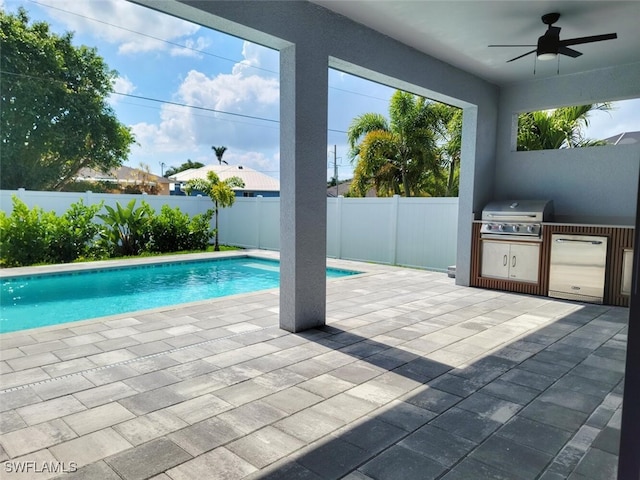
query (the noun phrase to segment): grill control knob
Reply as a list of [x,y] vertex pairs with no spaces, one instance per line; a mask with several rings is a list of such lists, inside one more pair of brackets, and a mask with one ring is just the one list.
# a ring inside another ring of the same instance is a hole
[[518,232],[520,229],[521,228],[517,225],[513,225],[512,228],[512,229],[514,232]]
[[528,225],[530,226],[527,226],[527,230],[529,233],[533,233],[535,229],[536,228],[532,225]]
[[504,231],[506,227],[506,225],[502,224],[498,226],[499,231]]

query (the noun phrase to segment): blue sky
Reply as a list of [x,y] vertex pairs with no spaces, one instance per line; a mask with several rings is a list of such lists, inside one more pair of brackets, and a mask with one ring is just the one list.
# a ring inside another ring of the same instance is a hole
[[[74,32],[74,43],[95,47],[108,65],[119,73],[115,86],[116,93],[110,100],[119,120],[132,128],[137,141],[126,164],[135,168],[146,163],[154,174],[190,160],[206,164],[217,163],[212,146],[226,146],[225,160],[232,164],[244,165],[274,177],[279,178],[279,56],[275,51],[120,0],[0,0],[0,7],[14,14],[21,5],[27,10],[32,21],[48,21],[55,33]],[[388,101],[394,89],[335,71],[329,70],[329,94],[327,164],[327,178],[333,177],[333,149],[336,144],[340,179],[351,178],[352,169],[348,161],[345,131],[354,117],[366,112],[387,113]],[[615,112],[592,118],[588,137],[605,138],[624,131],[640,130],[640,100],[618,104]],[[199,108],[187,108],[179,105],[191,105]]]

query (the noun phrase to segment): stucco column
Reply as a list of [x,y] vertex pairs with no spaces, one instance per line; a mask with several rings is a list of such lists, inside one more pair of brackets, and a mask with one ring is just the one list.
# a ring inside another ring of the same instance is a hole
[[280,244],[280,327],[292,333],[324,325],[326,312],[326,178],[327,144],[328,58],[318,46],[297,44],[280,50],[280,175],[281,197]]

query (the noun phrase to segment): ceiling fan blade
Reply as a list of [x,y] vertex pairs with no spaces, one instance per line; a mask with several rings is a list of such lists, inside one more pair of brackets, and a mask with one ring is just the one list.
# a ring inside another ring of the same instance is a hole
[[537,46],[532,44],[529,44],[525,45],[488,45],[488,47],[533,47]]
[[537,50],[534,49],[534,50],[528,52],[517,57],[511,59],[506,62],[507,63],[509,63],[524,57],[531,54],[536,53]]
[[576,58],[582,55],[582,53],[567,47],[562,46],[558,48],[558,53],[561,54],[574,58]]
[[589,43],[602,41],[606,40],[617,39],[617,33],[611,33],[609,34],[598,35],[592,36],[575,38],[571,39],[561,40],[560,42],[560,46],[568,46]]

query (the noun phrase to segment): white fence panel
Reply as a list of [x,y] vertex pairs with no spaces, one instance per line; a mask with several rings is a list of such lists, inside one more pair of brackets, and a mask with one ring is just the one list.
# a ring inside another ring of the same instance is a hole
[[364,260],[382,263],[394,263],[392,254],[397,201],[395,198],[342,198],[340,225],[340,258],[355,260]]
[[278,250],[280,242],[280,226],[279,222],[280,216],[280,199],[276,197],[238,197],[231,208],[221,209],[219,213],[219,239],[220,243],[239,246],[246,248],[256,248],[272,250]]
[[455,265],[457,238],[458,198],[410,198],[400,200],[397,221],[397,251],[394,263],[407,266],[422,267],[444,271],[451,265]]
[[193,197],[158,195],[113,194],[86,192],[64,192],[30,191],[21,189],[16,191],[0,190],[0,209],[7,212],[12,211],[12,196],[16,196],[30,208],[39,207],[46,211],[54,211],[58,216],[66,212],[70,205],[82,200],[85,205],[93,205],[102,202],[106,205],[115,207],[117,203],[124,206],[134,199],[136,200],[136,207],[140,206],[143,200],[150,205],[156,212],[160,212],[163,205],[168,205],[172,208],[179,207],[182,212],[192,215],[205,212],[208,208],[213,208],[213,204],[209,197]]
[[[327,198],[327,255],[331,257],[417,267],[445,271],[449,265],[455,265],[457,234],[458,198]],[[219,243],[249,248],[280,250],[280,197],[259,197],[245,198],[239,197],[231,208],[219,209]],[[88,205],[102,202],[115,207],[116,203],[124,205],[134,198],[139,206],[143,200],[158,212],[165,204],[191,215],[202,213],[214,206],[209,197],[160,196],[55,192],[20,191],[0,191],[0,209],[11,212],[11,196],[16,195],[30,208],[37,206],[47,211],[53,210],[59,215],[65,212],[71,204],[81,199]]]

